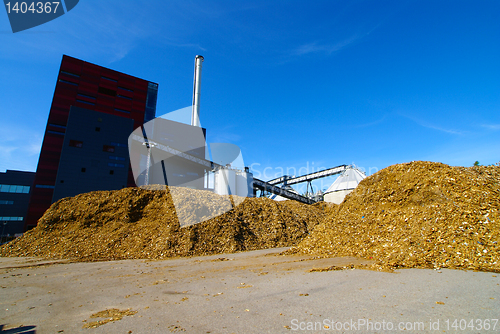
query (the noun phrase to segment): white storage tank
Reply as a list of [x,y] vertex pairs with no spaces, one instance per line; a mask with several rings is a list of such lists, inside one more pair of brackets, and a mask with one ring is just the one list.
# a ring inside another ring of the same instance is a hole
[[325,193],[324,197],[324,201],[329,203],[333,203],[338,204],[342,203],[345,197],[355,189],[350,189],[348,190],[339,190],[326,193]]
[[234,195],[236,192],[236,172],[231,169],[223,168],[216,171],[214,175],[214,185],[215,193],[222,195]]
[[345,170],[325,192],[324,195],[324,201],[337,204],[340,204],[348,194],[354,190],[357,186],[366,176],[365,174],[356,168],[350,168]]
[[252,197],[253,195],[252,183],[253,179],[253,174],[249,172],[245,171],[240,171],[236,172],[236,191],[235,195],[242,197]]

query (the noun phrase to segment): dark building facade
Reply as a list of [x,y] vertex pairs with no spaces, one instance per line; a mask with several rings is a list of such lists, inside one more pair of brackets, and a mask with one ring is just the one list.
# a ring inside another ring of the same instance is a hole
[[134,120],[128,118],[72,106],[70,110],[65,136],[61,153],[56,181],[52,199],[53,202],[66,197],[71,197],[82,193],[99,190],[114,190],[126,187],[128,182],[129,160],[127,145],[127,139],[133,129]]
[[7,236],[13,236],[16,234],[23,233],[26,219],[31,192],[35,177],[35,172],[16,171],[8,170],[4,173],[0,171],[0,229],[3,239]]
[[[132,130],[155,118],[158,84],[138,78],[64,55],[61,64],[45,132],[30,201],[28,215],[24,225],[26,229],[36,226],[38,220],[54,201],[64,197],[93,190],[109,190],[118,189],[124,186],[135,186],[127,155],[126,139]],[[126,179],[121,180],[125,171]],[[97,153],[99,146],[101,154]]]

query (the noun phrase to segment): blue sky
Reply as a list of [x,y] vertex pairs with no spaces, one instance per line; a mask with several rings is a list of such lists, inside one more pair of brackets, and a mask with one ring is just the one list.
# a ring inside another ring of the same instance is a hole
[[500,1],[214,1],[154,1],[82,0],[72,11],[53,21],[26,31],[12,34],[5,10],[0,12],[0,92],[0,172],[6,169],[35,170],[61,58],[65,54],[116,70],[159,83],[158,116],[191,105],[194,58],[196,54],[204,55],[201,95],[201,124],[207,128],[208,142],[225,142],[238,145],[242,150],[245,163],[264,179],[264,167],[269,177],[288,168],[303,171],[354,163],[371,173],[393,164],[418,160],[438,161],[453,165],[491,164],[500,161]]

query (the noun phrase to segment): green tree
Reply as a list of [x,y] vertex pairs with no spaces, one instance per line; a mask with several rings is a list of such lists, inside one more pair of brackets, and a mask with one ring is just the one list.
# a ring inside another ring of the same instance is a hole
[[474,166],[479,166],[480,165],[479,161],[475,161],[473,165]]

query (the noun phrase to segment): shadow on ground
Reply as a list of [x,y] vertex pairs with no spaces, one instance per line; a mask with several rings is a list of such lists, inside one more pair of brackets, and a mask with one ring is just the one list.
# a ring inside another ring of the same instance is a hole
[[17,328],[5,329],[4,330],[5,325],[0,325],[0,334],[36,334],[36,326],[22,326]]

